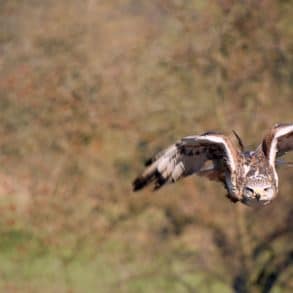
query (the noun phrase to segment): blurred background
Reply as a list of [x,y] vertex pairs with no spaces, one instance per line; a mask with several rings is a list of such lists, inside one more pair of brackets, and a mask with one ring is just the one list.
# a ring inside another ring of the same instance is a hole
[[220,184],[192,177],[154,193],[148,191],[132,194],[131,181],[142,169],[144,159],[183,136],[201,133],[208,130],[236,131],[243,137],[247,148],[257,147],[269,127],[278,122],[292,122],[293,34],[293,6],[291,1],[257,0],[238,1],[172,0],[47,0],[0,0],[0,287],[1,292],[234,292],[293,292],[292,201],[292,169],[281,169],[279,198],[266,208],[254,209],[232,203],[225,198],[225,190]]

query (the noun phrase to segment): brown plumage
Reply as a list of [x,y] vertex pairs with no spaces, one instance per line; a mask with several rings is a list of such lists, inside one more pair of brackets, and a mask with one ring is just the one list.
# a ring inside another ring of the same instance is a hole
[[261,205],[269,203],[276,196],[278,189],[278,176],[275,168],[277,163],[276,158],[283,155],[287,152],[293,150],[293,124],[281,124],[273,127],[265,137],[261,145],[254,151],[244,151],[244,147],[242,141],[237,133],[233,131],[237,139],[238,145],[229,137],[221,133],[207,132],[201,135],[189,136],[183,138],[159,153],[145,163],[146,168],[142,174],[133,181],[133,190],[137,191],[148,185],[152,185],[154,190],[159,189],[167,183],[173,183],[187,176],[194,174],[205,177],[211,180],[216,180],[223,183],[228,192],[228,196],[233,202],[240,201],[245,204],[252,205]]

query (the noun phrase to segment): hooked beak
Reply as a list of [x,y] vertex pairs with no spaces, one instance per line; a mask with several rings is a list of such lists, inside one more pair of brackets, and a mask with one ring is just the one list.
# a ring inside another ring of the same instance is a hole
[[255,199],[256,197],[257,201],[260,201],[261,198],[264,192],[263,193],[263,189],[260,189],[256,188],[255,190],[254,188]]

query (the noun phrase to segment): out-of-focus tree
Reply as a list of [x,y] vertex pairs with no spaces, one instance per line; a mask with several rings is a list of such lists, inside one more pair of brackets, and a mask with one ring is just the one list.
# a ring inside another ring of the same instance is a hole
[[[115,0],[99,1],[1,1],[0,52],[0,169],[16,188],[17,196],[28,200],[23,214],[17,214],[16,208],[3,197],[0,231],[4,247],[9,234],[12,240],[25,239],[16,248],[16,256],[22,256],[32,249],[38,259],[43,254],[54,255],[60,261],[69,291],[74,282],[70,267],[82,256],[90,263],[105,258],[111,268],[107,281],[99,280],[111,292],[118,288],[130,293],[128,285],[145,276],[147,285],[155,283],[156,278],[166,279],[171,288],[180,283],[186,291],[213,291],[209,286],[215,283],[230,287],[239,292],[256,290],[266,292],[275,287],[292,291],[290,276],[292,256],[292,175],[291,170],[280,170],[280,195],[272,204],[259,211],[231,204],[225,197],[224,189],[215,183],[191,178],[153,194],[147,191],[135,195],[131,193],[131,181],[147,157],[182,136],[217,129],[229,132],[234,127],[248,145],[257,146],[264,131],[274,123],[292,121],[292,6],[289,1],[258,0],[244,1],[223,0],[215,1],[154,0],[150,1]],[[19,273],[22,267],[11,257],[11,262]]]

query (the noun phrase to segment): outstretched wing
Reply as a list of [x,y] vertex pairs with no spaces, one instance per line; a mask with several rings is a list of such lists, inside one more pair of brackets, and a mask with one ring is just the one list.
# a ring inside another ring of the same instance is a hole
[[276,163],[276,157],[279,157],[285,154],[285,153],[293,150],[293,124],[280,124],[275,126],[270,130],[270,131],[265,137],[262,143],[262,149],[269,162],[270,165],[274,168],[274,167]]
[[[220,134],[215,134],[207,133],[199,136],[188,136],[183,138],[163,151],[159,153],[153,158],[146,162],[147,167],[144,172],[133,181],[133,190],[136,191],[150,184],[154,183],[154,189],[157,189],[166,183],[175,182],[184,177],[194,174],[205,176],[211,179],[223,181],[225,171],[231,172],[235,172],[237,165],[237,155],[239,151],[238,149],[228,137]],[[207,164],[210,161],[211,163],[208,167]]]

